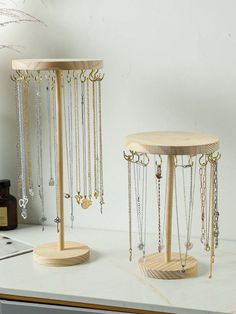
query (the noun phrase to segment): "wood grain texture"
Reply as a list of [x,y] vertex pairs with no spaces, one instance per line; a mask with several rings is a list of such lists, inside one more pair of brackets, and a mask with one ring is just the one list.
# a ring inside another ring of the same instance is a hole
[[[154,253],[141,258],[139,261],[139,265],[145,276],[153,278],[164,279],[182,279],[192,277],[197,274],[197,263],[196,259],[191,256],[187,256],[186,271],[181,273],[181,264],[179,256],[179,253],[172,253],[170,262],[165,262],[165,253]],[[184,254],[182,254],[182,258],[184,261]]]
[[95,59],[17,59],[12,61],[12,69],[17,70],[78,70],[101,69],[103,66],[103,60]]
[[168,131],[163,132],[149,132],[132,134],[126,137],[125,142],[125,146],[127,149],[142,153],[158,154],[163,155],[186,155],[207,154],[215,152],[219,149],[219,139],[215,136],[201,133],[172,131],[168,132]]
[[80,264],[85,262],[89,260],[90,251],[89,247],[84,244],[76,242],[65,242],[64,250],[59,250],[57,241],[52,243],[46,243],[41,245],[37,247],[33,250],[33,254],[34,260],[40,264],[47,266],[68,266]]

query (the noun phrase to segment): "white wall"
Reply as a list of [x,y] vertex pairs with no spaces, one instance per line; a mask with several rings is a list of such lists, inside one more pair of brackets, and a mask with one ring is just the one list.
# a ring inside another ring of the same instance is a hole
[[[213,133],[220,137],[222,157],[220,164],[220,209],[221,237],[236,239],[235,223],[236,217],[235,201],[236,157],[235,137],[236,93],[235,85],[236,79],[236,21],[235,16],[236,2],[227,0],[138,0],[57,0],[31,1],[9,1],[9,7],[21,8],[43,20],[47,26],[27,23],[0,28],[1,43],[18,44],[22,46],[20,54],[7,50],[1,50],[0,67],[0,95],[1,99],[0,108],[0,178],[8,177],[12,180],[14,193],[16,180],[15,135],[15,114],[13,84],[9,79],[12,58],[50,58],[63,57],[100,58],[104,59],[106,77],[103,88],[104,150],[105,190],[106,204],[102,217],[96,208],[80,213],[80,226],[113,229],[127,229],[127,219],[126,165],[122,157],[124,135],[134,132],[156,130],[189,130]],[[200,234],[199,215],[195,215],[194,224],[194,234]],[[30,221],[37,222],[39,215],[36,208],[32,210]],[[154,206],[148,206],[151,219],[155,212]],[[52,220],[56,214],[49,209],[48,217]],[[155,225],[151,223],[151,231],[155,230]],[[196,209],[199,214],[200,204]]]

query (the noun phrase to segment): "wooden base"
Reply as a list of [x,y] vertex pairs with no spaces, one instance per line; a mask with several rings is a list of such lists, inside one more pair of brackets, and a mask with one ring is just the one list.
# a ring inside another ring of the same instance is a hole
[[[179,253],[171,253],[171,261],[167,263],[165,261],[165,253],[152,253],[154,254],[147,255],[139,260],[139,265],[141,269],[147,277],[162,279],[182,279],[192,277],[197,274],[197,260],[191,256],[188,255],[185,269],[185,273],[181,271],[181,265],[179,257]],[[186,255],[182,254],[182,260],[184,261],[185,256]]]
[[65,250],[58,250],[58,245],[57,241],[52,243],[46,243],[34,248],[33,253],[34,260],[40,264],[47,266],[69,266],[83,263],[89,260],[90,251],[89,247],[81,243],[75,242],[65,242]]

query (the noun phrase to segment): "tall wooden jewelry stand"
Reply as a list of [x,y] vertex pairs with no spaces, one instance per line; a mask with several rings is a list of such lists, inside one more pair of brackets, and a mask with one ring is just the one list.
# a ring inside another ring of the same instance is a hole
[[62,115],[62,80],[61,82],[62,71],[73,70],[95,70],[103,68],[103,60],[63,59],[26,59],[24,60],[12,60],[12,68],[15,70],[22,70],[26,71],[30,70],[39,71],[48,71],[52,70],[55,71],[55,79],[57,115],[56,118],[58,127],[57,138],[57,176],[58,180],[59,202],[58,217],[60,221],[58,233],[58,242],[46,243],[34,248],[33,252],[34,260],[41,264],[48,266],[66,266],[78,264],[88,261],[90,253],[89,247],[82,243],[65,241],[64,236],[64,199],[63,176],[63,144]]
[[165,210],[166,214],[165,233],[166,240],[164,253],[154,253],[141,258],[139,261],[139,265],[144,274],[148,277],[163,279],[177,279],[191,277],[197,274],[197,261],[194,257],[190,256],[187,257],[185,272],[181,272],[179,265],[180,265],[179,253],[173,252],[171,250],[172,226],[172,213],[173,201],[174,179],[175,168],[174,159],[176,155],[190,155],[194,156],[198,154],[210,154],[218,150],[219,146],[219,141],[217,137],[205,134],[201,134],[188,132],[149,132],[130,135],[126,137],[125,145],[128,150],[140,153],[154,154],[159,155],[168,155],[166,186],[166,199]]

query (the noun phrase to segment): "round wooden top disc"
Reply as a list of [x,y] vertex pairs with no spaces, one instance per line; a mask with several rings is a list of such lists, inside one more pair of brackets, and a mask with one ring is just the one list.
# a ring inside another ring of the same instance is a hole
[[12,69],[17,70],[78,70],[101,69],[103,66],[103,60],[89,59],[17,59],[12,61]]
[[127,149],[138,152],[143,153],[157,154],[164,155],[188,155],[207,154],[212,153],[218,150],[219,146],[219,139],[215,136],[207,134],[198,133],[190,132],[161,131],[159,132],[149,132],[132,134],[126,137],[125,141],[125,145]]

